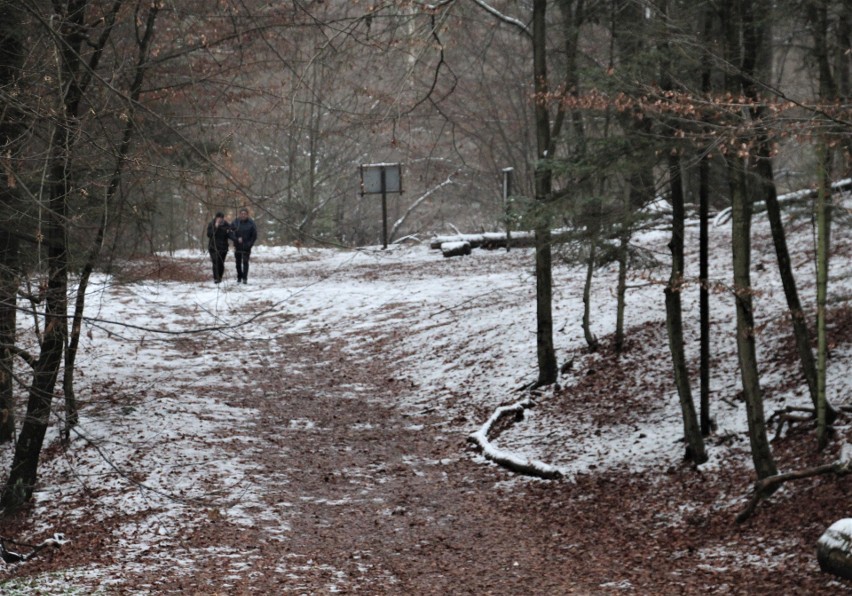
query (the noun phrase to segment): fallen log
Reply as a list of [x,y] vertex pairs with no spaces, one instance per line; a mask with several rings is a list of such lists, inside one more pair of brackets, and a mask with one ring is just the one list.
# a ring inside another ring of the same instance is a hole
[[462,256],[471,254],[471,243],[464,241],[459,242],[446,242],[441,245],[441,249],[444,257]]
[[[513,231],[509,237],[506,232],[491,232],[480,234],[462,234],[443,236],[436,236],[431,239],[429,244],[431,249],[442,249],[445,244],[449,243],[468,242],[472,249],[480,248],[491,250],[509,247],[527,248],[535,246],[535,234],[527,231]],[[551,230],[551,242],[564,242],[570,239],[572,232],[566,229]]]
[[444,244],[449,243],[468,242],[472,248],[476,248],[482,245],[484,239],[483,235],[477,234],[456,234],[458,235],[444,236],[439,236],[433,237],[430,241],[430,249],[442,249]]
[[[778,203],[782,203],[801,201],[813,198],[817,196],[818,190],[814,188],[790,192],[778,196]],[[852,190],[852,178],[847,178],[835,182],[831,184],[831,193],[837,193]],[[732,211],[731,207],[727,207],[719,212],[714,219],[714,226],[718,227],[727,223],[731,219]],[[758,213],[766,208],[765,201],[754,202],[754,212]]]

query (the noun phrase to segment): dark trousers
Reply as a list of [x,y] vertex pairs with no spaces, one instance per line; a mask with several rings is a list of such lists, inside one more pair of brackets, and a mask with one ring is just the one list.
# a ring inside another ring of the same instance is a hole
[[219,282],[222,280],[225,266],[224,264],[227,253],[227,251],[217,251],[212,249],[209,251],[212,265],[212,269],[214,281]]
[[249,265],[250,251],[236,251],[235,254],[236,266],[238,281],[243,280],[247,280],[249,269]]

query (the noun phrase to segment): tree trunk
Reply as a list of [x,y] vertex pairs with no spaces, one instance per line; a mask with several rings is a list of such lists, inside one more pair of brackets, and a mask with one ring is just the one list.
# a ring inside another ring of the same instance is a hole
[[768,439],[757,363],[755,343],[752,292],[750,277],[750,251],[752,204],[746,187],[745,174],[745,164],[739,158],[729,158],[728,163],[731,189],[732,209],[732,235],[734,294],[736,309],[736,339],[753,463],[759,479],[777,474],[777,469]]
[[[702,435],[709,436],[712,429],[710,410],[710,312],[709,289],[709,224],[710,166],[709,155],[704,154],[700,159],[699,167],[699,302],[700,351],[699,364],[700,394],[700,423]],[[702,11],[703,27],[702,38],[703,42],[701,84],[702,91],[708,98],[712,90],[712,57],[709,45],[713,42],[713,25],[714,15],[712,6],[708,2]],[[705,126],[705,135],[708,131]]]
[[533,0],[533,38],[534,74],[536,95],[534,99],[538,161],[535,171],[535,185],[536,199],[542,206],[541,210],[543,221],[537,224],[535,234],[536,309],[537,317],[537,354],[539,374],[536,385],[541,386],[551,384],[557,381],[558,370],[553,340],[552,297],[552,257],[549,218],[546,208],[552,193],[552,175],[548,161],[552,158],[551,135],[549,117],[545,99],[548,89],[546,57],[546,0]]
[[[747,158],[738,157],[729,153],[726,158],[731,201],[732,222],[733,288],[736,311],[736,341],[753,464],[758,478],[762,479],[778,473],[767,435],[755,346],[752,292],[750,276],[751,258],[751,238],[752,198],[746,185]],[[726,73],[725,88],[734,95],[743,91],[743,73],[752,72],[757,59],[754,45],[750,54],[741,44],[754,44],[754,36],[749,34],[748,26],[742,24],[750,18],[751,6],[734,0],[725,0],[720,8],[724,33],[725,60],[730,64],[743,66],[739,73]]]
[[45,326],[40,355],[35,367],[33,380],[29,393],[26,416],[18,439],[8,479],[0,500],[0,505],[6,510],[14,510],[30,500],[36,483],[38,462],[50,416],[52,398],[65,347],[67,328],[66,318],[67,308],[67,257],[66,232],[68,181],[67,161],[62,157],[71,140],[70,122],[65,121],[64,126],[59,127],[55,136],[51,172],[51,191],[45,237],[48,248],[48,283],[46,295]]
[[820,139],[817,154],[819,177],[816,211],[817,227],[817,400],[817,437],[819,449],[824,449],[828,443],[827,420],[828,409],[826,391],[827,340],[826,321],[826,304],[829,262],[831,217],[830,212],[830,184],[828,170],[829,151],[827,142]]
[[589,252],[587,262],[583,294],[583,300],[584,308],[582,322],[582,328],[587,345],[590,352],[596,352],[599,346],[597,337],[592,332],[590,327],[591,287],[596,259],[597,237],[597,233],[593,232],[590,236],[589,241]]
[[[777,259],[779,271],[792,324],[794,337],[802,373],[806,381],[811,399],[815,409],[818,409],[818,391],[817,368],[811,344],[811,334],[809,330],[805,313],[800,301],[787,244],[780,206],[774,181],[773,170],[768,153],[768,145],[762,145],[757,164],[757,173],[765,191],[761,194],[765,203]],[[827,404],[826,413],[830,422],[837,418],[837,414],[833,407]]]
[[665,291],[666,316],[667,328],[674,372],[674,378],[681,406],[685,437],[687,445],[687,457],[697,464],[704,463],[707,459],[702,433],[695,410],[688,373],[683,336],[681,293],[684,277],[684,224],[685,220],[684,201],[680,171],[680,160],[676,155],[669,153],[669,171],[673,212],[672,223],[672,237],[669,245],[672,255],[671,277]]
[[[18,240],[15,234],[16,221],[19,211],[15,188],[17,182],[12,175],[0,175],[0,205],[3,214],[0,220],[0,443],[12,442],[15,434],[13,367],[14,357],[11,347],[16,344],[16,302],[19,283]],[[0,0],[0,88],[13,89],[24,58],[23,45],[20,38],[21,31],[16,25],[18,19],[11,2]],[[14,105],[6,104],[0,117],[0,147],[9,154],[0,156],[1,161],[13,156],[15,140],[19,138],[22,115]],[[13,171],[9,165],[5,169],[8,173]]]
[[64,354],[67,331],[68,258],[66,225],[68,213],[68,196],[72,189],[70,164],[71,152],[76,134],[75,121],[79,110],[83,84],[79,77],[82,63],[81,50],[84,41],[86,0],[69,0],[63,22],[61,44],[61,76],[64,87],[63,108],[57,115],[57,121],[49,152],[50,164],[48,182],[50,192],[45,227],[45,241],[47,252],[48,279],[45,302],[45,325],[40,354],[35,364],[33,380],[29,393],[26,415],[16,446],[10,473],[0,499],[0,507],[8,511],[16,509],[31,499],[37,478],[38,462],[49,420],[52,398]]
[[709,163],[707,157],[702,157],[699,166],[699,299],[700,355],[699,373],[700,383],[700,424],[702,436],[709,436],[712,429],[710,411],[710,322],[709,277],[708,267],[709,261],[709,248],[708,244],[709,232]]
[[[826,304],[830,246],[831,208],[830,191],[830,173],[831,153],[829,135],[820,135],[817,141],[818,188],[816,208],[817,236],[816,250],[817,256],[817,407],[818,445],[821,450],[828,442],[828,422],[829,410],[826,394],[827,337],[826,332]],[[822,102],[826,103],[838,100],[838,85],[832,70],[832,52],[829,41],[830,22],[827,1],[808,3],[806,11],[814,43],[814,57],[818,66],[819,96]],[[840,37],[848,36],[848,23],[839,26]],[[849,59],[842,55],[837,63],[845,67]],[[841,139],[849,136],[845,130],[837,136]],[[841,21],[850,15],[846,6]],[[843,73],[841,80],[848,79],[848,73]],[[842,48],[840,52],[847,52],[849,48]]]
[[[704,463],[707,459],[704,442],[692,395],[683,336],[682,309],[681,293],[684,280],[684,244],[685,212],[683,184],[681,172],[681,164],[677,146],[673,144],[667,150],[670,193],[672,208],[672,234],[669,246],[672,257],[670,278],[665,290],[666,322],[675,383],[678,393],[684,428],[684,435],[687,445],[686,456],[696,464]],[[671,74],[672,69],[668,34],[666,30],[658,47],[660,56],[660,85],[663,90],[671,90],[673,86]],[[668,0],[660,0],[659,7],[664,23],[664,27],[668,28]]]
[[[15,346],[16,336],[16,303],[18,284],[18,270],[17,263],[18,243],[13,233],[4,228],[0,230],[0,444],[14,441],[15,431],[13,368],[14,356],[10,346]],[[4,197],[0,201],[0,205],[8,213],[13,202],[8,196],[12,193],[5,188],[0,191]]]
[[[70,429],[77,424],[79,416],[74,388],[74,370],[85,305],[85,296],[89,280],[102,250],[107,220],[107,213],[117,194],[129,149],[133,131],[136,125],[134,118],[135,106],[139,99],[145,74],[148,52],[154,33],[154,26],[159,10],[156,4],[152,4],[148,13],[146,25],[143,35],[139,42],[139,52],[134,79],[131,84],[127,110],[128,116],[119,148],[116,162],[106,194],[96,236],[83,268],[78,286],[70,338],[65,355],[65,366],[63,382],[66,415],[64,433],[65,441],[70,440]],[[111,22],[100,39],[106,40],[114,23],[115,13],[113,11]]]
[[624,347],[624,319],[627,273],[629,261],[629,225],[626,214],[622,223],[623,228],[619,236],[618,261],[617,304],[615,338],[615,349],[616,353],[621,353]]
[[[753,164],[760,186],[760,197],[765,203],[777,259],[779,272],[792,322],[794,337],[802,372],[807,383],[812,402],[817,411],[817,373],[806,319],[799,299],[796,282],[792,269],[780,207],[778,200],[771,154],[770,142],[765,132],[760,132]],[[743,23],[744,31],[743,92],[759,106],[760,96],[755,79],[771,80],[771,61],[766,59],[760,60],[759,56],[765,56],[770,50],[771,31],[767,19],[760,15],[772,9],[766,2],[755,7],[750,5],[745,9]],[[751,110],[752,117],[760,123],[765,117],[765,108],[756,107]],[[831,419],[836,418],[836,412],[829,406]]]

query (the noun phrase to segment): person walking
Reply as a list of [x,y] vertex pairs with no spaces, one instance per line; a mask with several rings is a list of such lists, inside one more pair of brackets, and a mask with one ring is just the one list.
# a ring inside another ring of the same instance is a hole
[[229,238],[232,238],[232,229],[223,212],[219,211],[215,215],[214,219],[207,225],[208,249],[211,259],[214,282],[218,285],[222,280],[224,269],[224,263],[229,247]]
[[237,276],[237,282],[246,284],[249,270],[249,263],[251,250],[257,238],[257,228],[253,220],[249,216],[248,208],[244,207],[239,210],[239,215],[232,225]]

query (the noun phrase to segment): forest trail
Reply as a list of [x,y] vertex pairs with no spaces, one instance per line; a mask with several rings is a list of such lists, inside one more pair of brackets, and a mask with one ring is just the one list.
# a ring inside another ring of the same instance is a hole
[[230,583],[229,591],[252,593],[474,594],[563,594],[581,590],[572,577],[572,562],[562,556],[563,545],[551,526],[526,517],[523,491],[496,490],[496,482],[509,476],[497,468],[477,464],[471,458],[464,438],[433,413],[411,415],[393,406],[407,383],[396,379],[390,355],[376,342],[370,361],[354,361],[337,346],[291,335],[277,357],[287,365],[269,368],[257,382],[263,384],[263,394],[239,404],[260,412],[255,425],[260,446],[253,481],[263,485],[268,507],[267,524],[249,531],[233,527],[234,547],[245,550],[247,567],[233,579],[218,577],[224,569],[212,561],[207,585],[192,586],[201,590]]

